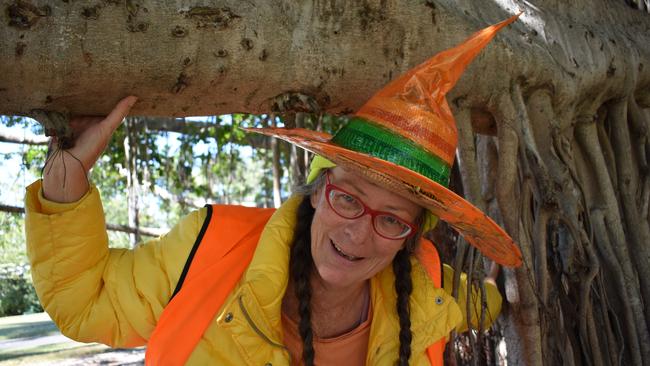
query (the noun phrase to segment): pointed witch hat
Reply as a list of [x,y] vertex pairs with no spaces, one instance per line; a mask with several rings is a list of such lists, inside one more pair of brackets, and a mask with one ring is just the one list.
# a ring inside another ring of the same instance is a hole
[[518,15],[481,30],[456,47],[443,51],[391,82],[373,96],[334,136],[306,129],[266,128],[250,128],[245,130],[279,138],[317,154],[346,169],[361,175],[367,179],[418,204],[449,224],[485,255],[496,262],[508,266],[519,266],[521,262],[521,252],[510,236],[483,212],[447,188],[458,139],[455,121],[445,97],[447,92],[454,86],[468,65],[500,29],[514,21]]

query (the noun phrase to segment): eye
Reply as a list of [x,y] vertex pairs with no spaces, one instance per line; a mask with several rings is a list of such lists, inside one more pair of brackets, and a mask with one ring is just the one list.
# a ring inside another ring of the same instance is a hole
[[353,196],[341,191],[337,190],[332,190],[331,195],[337,202],[345,204],[355,204],[358,200]]
[[347,203],[352,203],[350,204],[356,203],[357,200],[352,196],[344,193],[340,193],[340,198],[342,199]]
[[354,208],[356,209],[359,205],[359,201],[353,196],[341,191],[336,190],[332,190],[330,195],[334,203],[342,208]]
[[345,208],[352,209],[356,209],[360,206],[357,199],[353,196],[345,193],[343,192],[336,192],[336,201],[337,201],[339,205],[343,206]]
[[397,217],[392,215],[380,215],[375,217],[375,227],[381,234],[386,236],[390,238],[399,238],[406,234],[410,233],[410,227]]
[[385,225],[396,226],[401,226],[403,225],[400,220],[393,216],[385,215],[381,216],[381,218]]

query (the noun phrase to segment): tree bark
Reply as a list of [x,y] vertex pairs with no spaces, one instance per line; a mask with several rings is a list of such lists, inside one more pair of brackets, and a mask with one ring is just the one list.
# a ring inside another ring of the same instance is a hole
[[[353,111],[386,82],[437,52],[456,44],[478,29],[524,10],[521,20],[499,35],[462,79],[463,90],[485,98],[508,83],[504,73],[517,77],[523,74],[535,84],[563,80],[557,92],[565,96],[576,90],[589,90],[609,75],[619,78],[622,70],[638,70],[633,84],[642,85],[650,80],[648,63],[650,38],[647,14],[633,9],[621,0],[580,1],[568,3],[547,0],[533,4],[502,7],[499,3],[443,0],[414,2],[393,1],[308,1],[297,4],[292,1],[223,1],[217,6],[191,6],[179,1],[153,2],[149,0],[107,1],[91,5],[83,2],[48,2],[44,0],[4,0],[0,3],[5,21],[0,24],[0,113],[18,115],[30,114],[33,109],[96,115],[106,114],[119,98],[127,94],[139,95],[140,101],[133,110],[134,114],[171,116],[208,115],[235,112],[268,112],[274,109],[311,111],[317,109],[337,113]],[[621,93],[626,87],[620,83],[605,94]],[[640,90],[644,100],[649,100],[648,91]]]
[[139,208],[140,184],[137,172],[137,153],[136,130],[137,119],[128,118],[124,125],[126,129],[126,135],[124,141],[124,163],[127,169],[127,214],[129,226],[136,228],[134,232],[130,233],[130,240],[133,247],[141,241],[138,233],[139,223]]

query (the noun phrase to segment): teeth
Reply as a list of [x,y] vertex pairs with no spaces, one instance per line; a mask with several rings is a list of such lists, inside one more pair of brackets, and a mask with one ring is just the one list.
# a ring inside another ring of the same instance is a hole
[[360,259],[362,258],[353,256],[347,254],[333,242],[331,241],[332,244],[337,251],[337,252],[343,256],[347,259],[351,261],[355,261]]

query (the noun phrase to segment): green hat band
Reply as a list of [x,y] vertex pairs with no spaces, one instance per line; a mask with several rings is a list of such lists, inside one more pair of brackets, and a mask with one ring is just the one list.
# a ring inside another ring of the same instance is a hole
[[340,146],[358,152],[364,153],[380,159],[394,163],[421,174],[446,187],[449,185],[450,167],[444,161],[413,142],[383,127],[376,125],[358,117],[354,117],[334,135],[331,141]]

